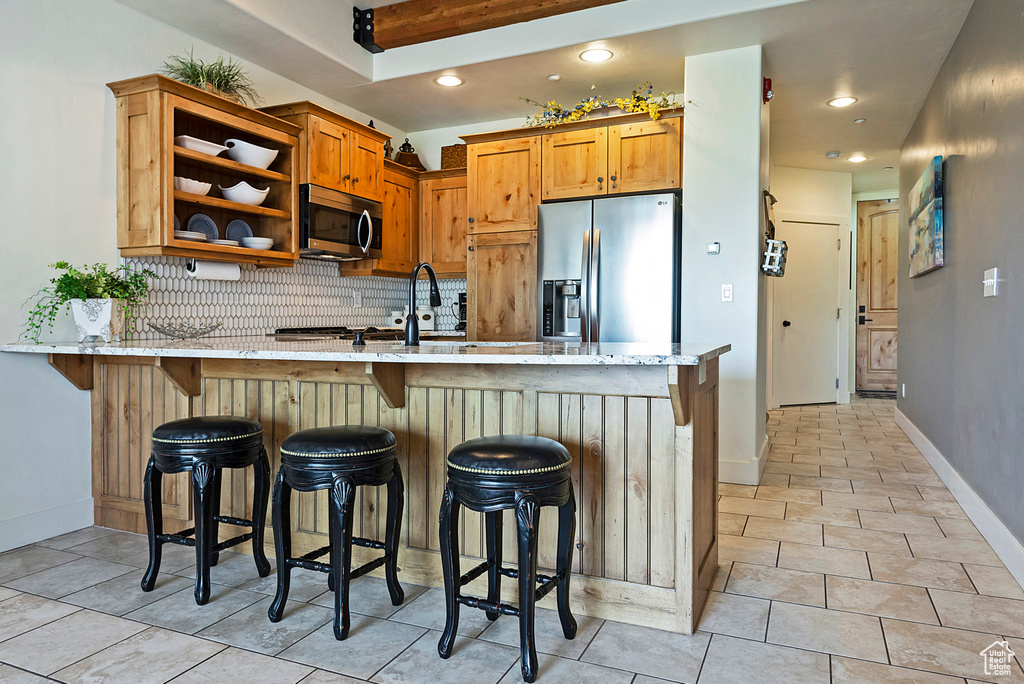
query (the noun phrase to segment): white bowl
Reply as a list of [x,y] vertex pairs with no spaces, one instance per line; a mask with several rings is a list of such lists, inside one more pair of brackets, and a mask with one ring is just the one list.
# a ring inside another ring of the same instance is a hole
[[261,147],[238,139],[228,139],[223,142],[227,149],[227,156],[235,161],[262,169],[266,169],[277,158],[278,150]]
[[221,145],[186,135],[175,136],[174,141],[176,145],[195,151],[215,156],[228,149],[226,146]]
[[261,190],[253,187],[243,180],[237,184],[228,188],[219,185],[222,194],[225,199],[243,204],[257,206],[261,204],[266,198],[269,192],[269,188]]
[[212,187],[210,183],[203,182],[187,178],[174,176],[174,184],[175,190],[200,195],[207,195]]
[[241,243],[243,247],[254,249],[267,250],[271,249],[274,243],[274,240],[270,238],[258,237],[246,237],[241,239]]

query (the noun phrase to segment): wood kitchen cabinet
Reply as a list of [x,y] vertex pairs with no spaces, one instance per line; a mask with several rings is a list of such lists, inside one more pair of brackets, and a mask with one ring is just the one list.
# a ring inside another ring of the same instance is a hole
[[383,255],[380,259],[369,259],[340,263],[340,273],[344,276],[376,275],[398,277],[408,277],[419,258],[419,220],[420,216],[419,183],[417,171],[388,160],[384,164],[382,179],[383,191],[382,247]]
[[467,272],[467,174],[465,168],[420,173],[420,259],[431,264],[439,277],[465,277]]
[[541,172],[540,135],[477,143],[471,142],[473,136],[463,137],[468,142],[467,159],[469,234],[536,230],[538,210],[541,193]]
[[304,133],[301,137],[300,150],[300,183],[311,183],[375,201],[382,201],[384,194],[384,157],[383,146],[389,137],[381,132],[335,113],[311,102],[306,101],[266,107],[262,111],[300,126]]
[[[290,123],[157,74],[107,84],[116,99],[117,132],[117,244],[122,256],[172,256],[273,266],[293,266],[298,258],[297,216],[300,128]],[[201,214],[213,221],[221,238],[231,220],[244,220],[256,236],[274,239],[273,248],[266,250],[182,240],[175,235],[176,223],[185,230],[191,218]],[[176,145],[176,136],[187,136],[218,144],[232,137],[279,152],[267,169]],[[268,197],[258,206],[233,202],[221,196],[218,186],[230,187],[243,180],[258,188],[269,188]],[[175,189],[175,176],[212,184],[206,195]]]
[[470,234],[468,238],[467,281],[467,338],[472,341],[535,341],[536,334],[537,231],[506,232]]
[[596,127],[572,129],[545,134],[542,142],[543,200],[549,200],[681,188],[681,116],[664,116],[654,122],[645,114],[642,119],[614,125],[598,124],[600,120],[583,122]]

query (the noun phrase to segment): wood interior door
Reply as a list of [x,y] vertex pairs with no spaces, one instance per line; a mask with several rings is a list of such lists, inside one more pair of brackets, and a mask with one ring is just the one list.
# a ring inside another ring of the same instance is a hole
[[606,194],[608,188],[607,129],[601,127],[581,130],[546,134],[542,140],[542,191],[544,200],[589,196]]
[[467,184],[465,176],[425,180],[421,184],[421,258],[432,265],[437,275],[465,277],[467,267]]
[[469,341],[536,341],[536,329],[537,231],[520,231],[518,232],[469,235],[468,240],[467,289],[467,332]]
[[541,187],[540,135],[521,138],[469,145],[467,154],[469,233],[514,232],[536,230]]
[[350,134],[352,140],[350,162],[351,182],[350,186],[352,194],[376,201],[381,201],[384,195],[383,180],[383,144],[375,139],[354,132]]
[[875,200],[858,202],[856,377],[856,390],[877,391],[897,391],[897,284],[898,262],[898,200]]
[[308,155],[310,183],[344,192],[350,192],[350,147],[353,134],[350,130],[315,116],[309,117],[310,125]]
[[608,150],[609,194],[624,193],[677,188],[681,187],[681,117],[612,126],[608,130]]

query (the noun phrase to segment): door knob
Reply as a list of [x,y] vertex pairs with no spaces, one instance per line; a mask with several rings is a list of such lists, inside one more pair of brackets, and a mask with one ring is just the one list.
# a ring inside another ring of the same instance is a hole
[[858,319],[859,324],[863,325],[865,322],[869,322],[873,321],[873,319],[869,319],[864,316],[859,316],[859,321]]
[[783,327],[789,327],[791,326],[791,322],[787,320],[784,320],[782,323]]

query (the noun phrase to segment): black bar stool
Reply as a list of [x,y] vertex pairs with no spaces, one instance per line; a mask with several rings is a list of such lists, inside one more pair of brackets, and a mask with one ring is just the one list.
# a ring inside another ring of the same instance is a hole
[[[501,614],[519,616],[522,674],[525,681],[534,682],[538,669],[535,642],[535,604],[557,586],[557,606],[564,635],[568,640],[576,637],[577,625],[569,607],[569,587],[575,528],[576,505],[570,475],[571,456],[564,446],[554,440],[530,436],[501,436],[474,439],[460,444],[447,457],[448,480],[440,511],[440,545],[446,597],[447,621],[437,649],[441,657],[448,658],[451,654],[458,626],[460,604],[485,610],[488,618],[494,621]],[[458,521],[460,505],[485,514],[487,559],[462,576],[460,572]],[[557,565],[555,576],[537,575],[537,530],[540,506],[559,506]],[[502,509],[515,509],[518,546],[518,569],[503,567],[502,562]],[[519,581],[519,607],[500,602],[500,580],[502,575]],[[461,587],[488,572],[488,595],[486,599],[461,595]]]
[[[195,599],[200,606],[208,603],[210,592],[210,567],[217,564],[220,551],[250,540],[257,571],[261,577],[268,576],[271,567],[263,549],[264,530],[269,491],[270,467],[262,440],[263,428],[259,422],[245,417],[227,416],[187,418],[168,422],[155,429],[152,436],[152,450],[144,478],[144,499],[150,555],[149,566],[141,582],[143,591],[152,591],[158,574],[163,544],[169,542],[197,548]],[[187,471],[191,471],[195,526],[174,534],[163,534],[162,525],[161,486],[162,475]],[[221,468],[241,468],[255,466],[252,521],[220,515],[221,483]],[[252,528],[252,531],[218,543],[218,523]]]
[[[334,634],[339,641],[347,638],[350,626],[349,599],[349,582],[383,565],[392,605],[401,605],[405,596],[397,577],[397,552],[404,505],[404,485],[400,468],[396,458],[396,439],[389,430],[368,426],[340,426],[303,430],[289,436],[281,446],[281,467],[274,485],[272,515],[276,549],[278,580],[277,594],[268,611],[269,620],[277,623],[282,617],[289,590],[291,567],[329,573],[329,588],[335,591]],[[296,558],[291,555],[290,499],[292,489],[305,492],[329,488],[329,545]],[[354,490],[361,485],[378,486],[388,486],[388,507],[384,542],[352,537]],[[382,556],[355,569],[351,568],[352,544],[385,551]],[[315,559],[330,553],[330,563],[322,563]]]

